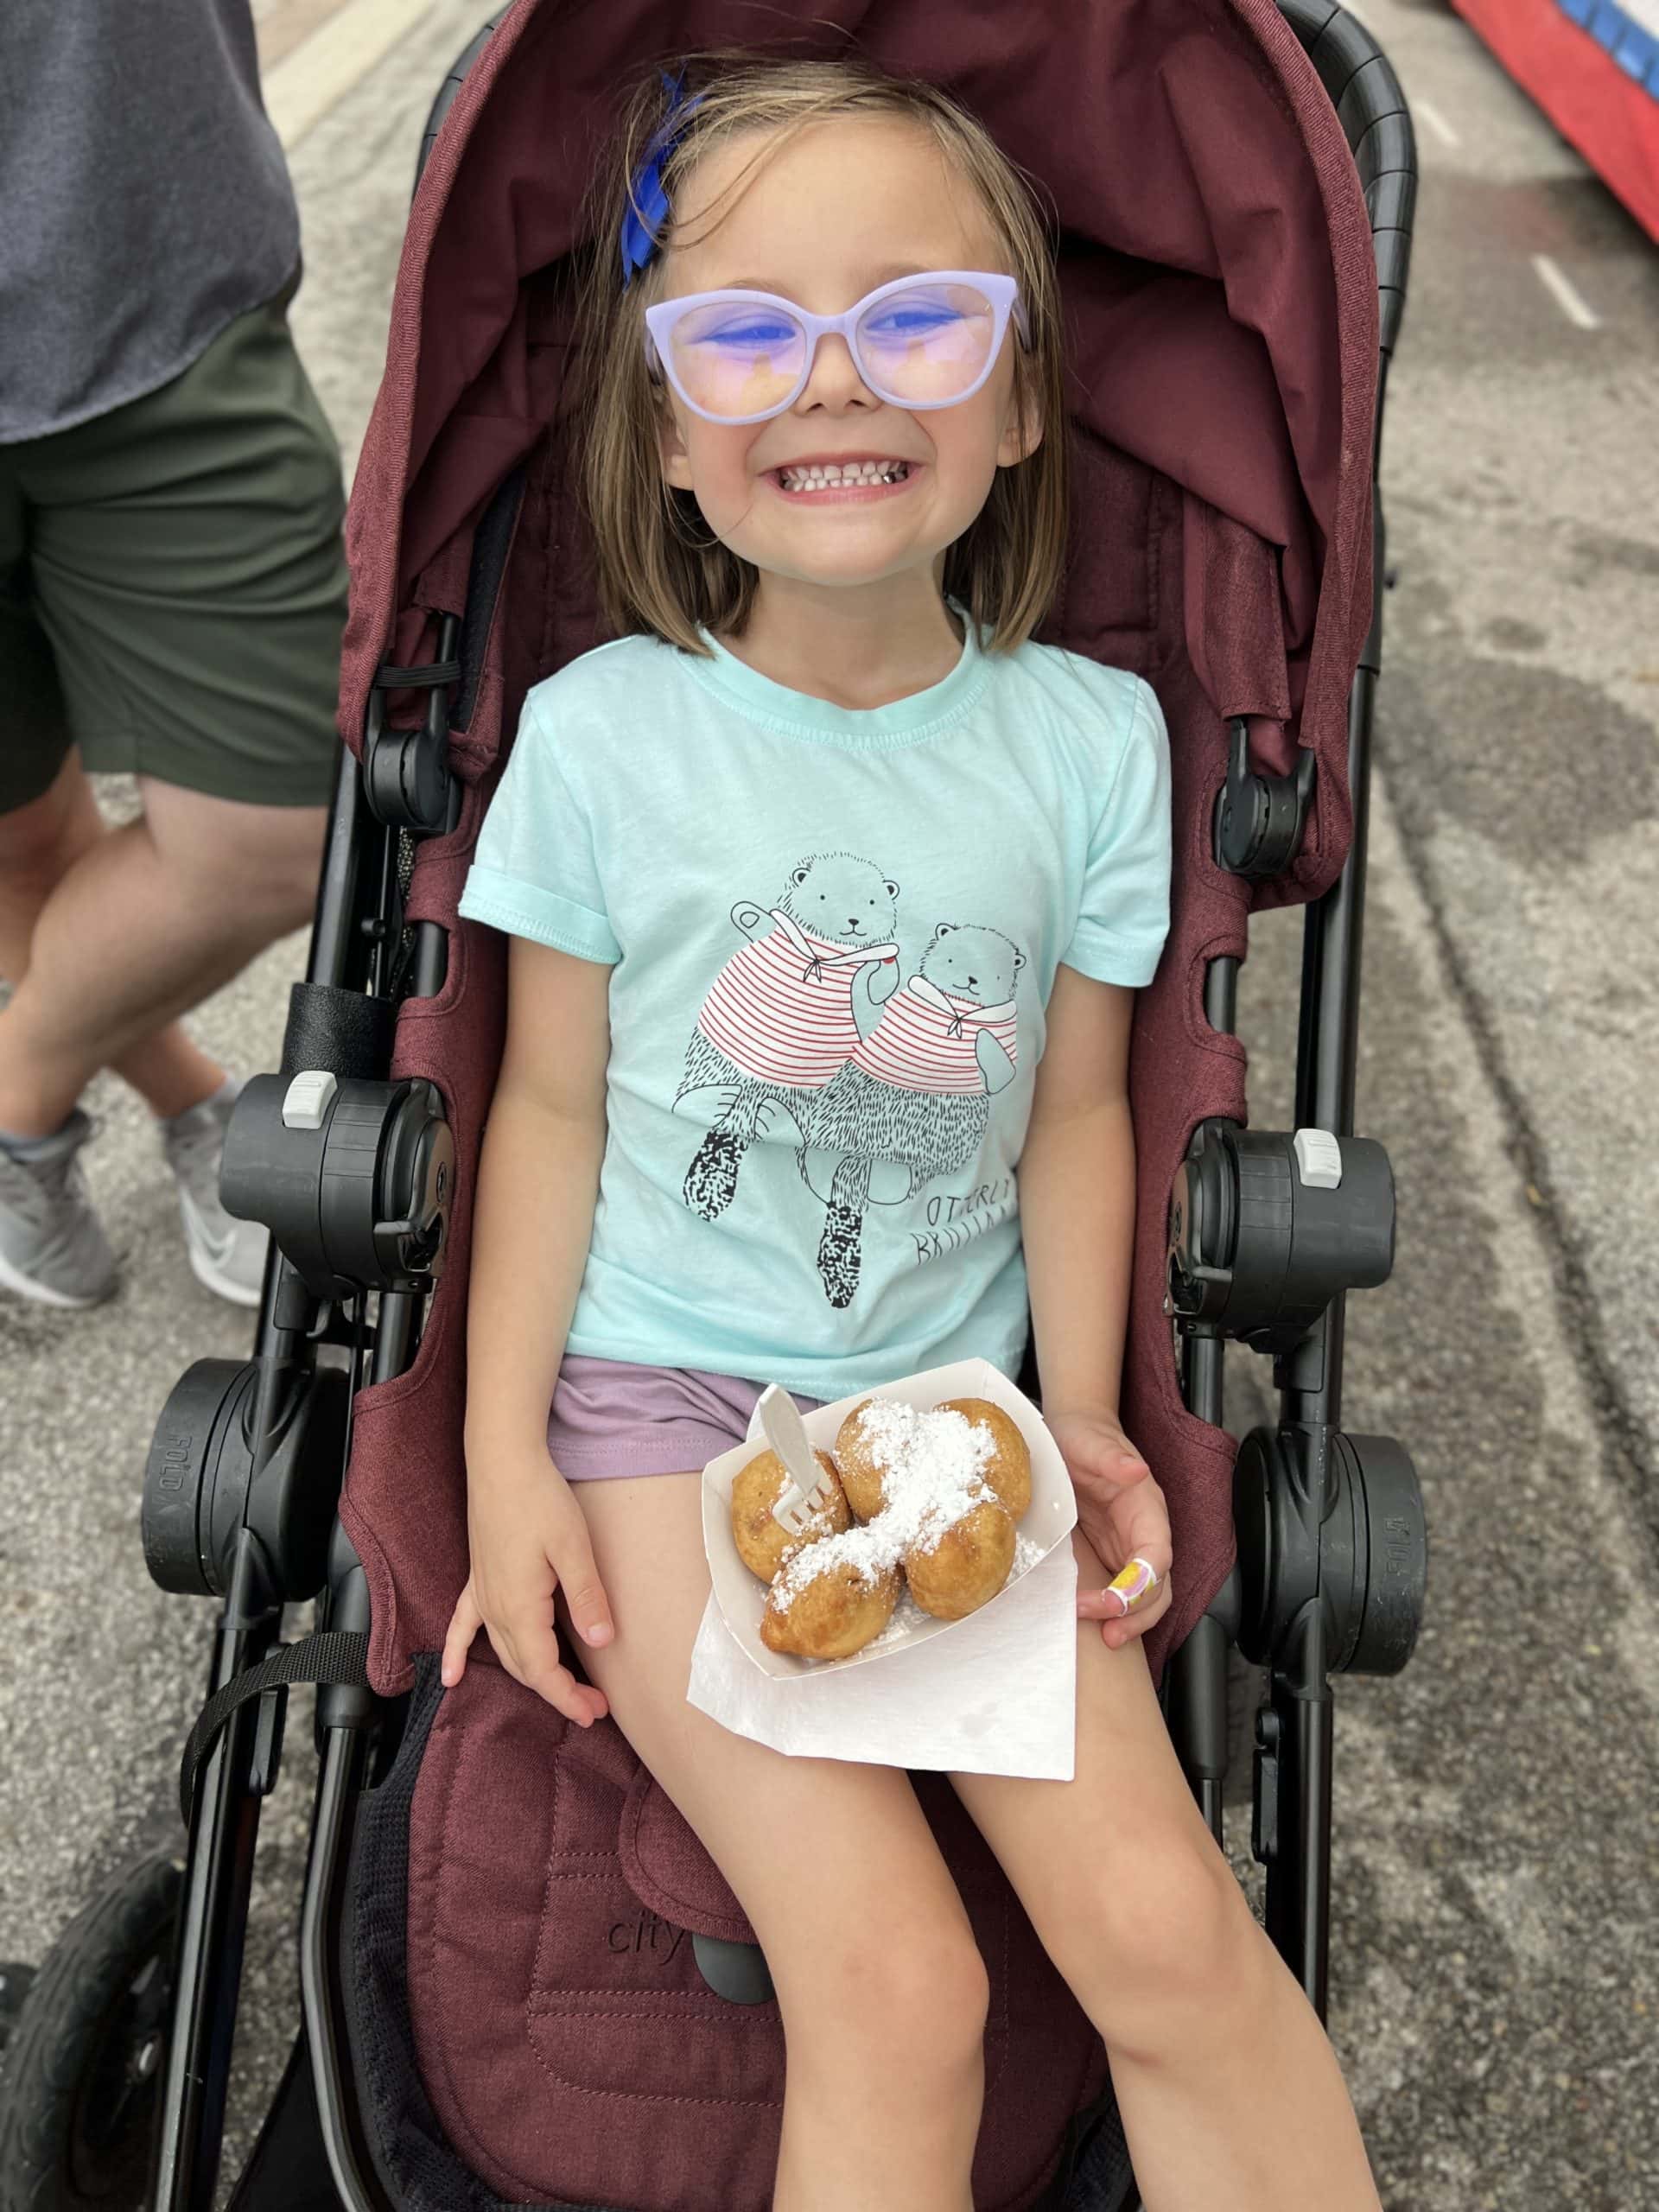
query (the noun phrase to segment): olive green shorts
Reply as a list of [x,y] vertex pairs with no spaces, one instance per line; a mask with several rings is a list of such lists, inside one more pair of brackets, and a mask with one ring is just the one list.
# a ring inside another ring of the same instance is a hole
[[339,751],[334,713],[346,589],[340,450],[293,346],[286,318],[293,283],[276,299],[234,320],[190,368],[156,391],[77,427],[0,448],[0,814],[29,803],[50,787],[73,744],[88,770],[140,773],[214,797],[259,804],[315,805],[329,800]]

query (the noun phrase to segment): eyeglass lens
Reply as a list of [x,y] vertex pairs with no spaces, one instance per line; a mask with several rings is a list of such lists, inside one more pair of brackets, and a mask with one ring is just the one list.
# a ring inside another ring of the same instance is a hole
[[[856,326],[856,347],[867,379],[880,396],[899,405],[948,402],[962,395],[985,370],[997,322],[992,304],[977,287],[953,283],[915,285],[887,295],[869,307]],[[807,332],[782,303],[727,301],[693,308],[674,324],[669,344],[677,379],[690,402],[715,415],[735,419],[783,404],[802,379],[808,346]]]

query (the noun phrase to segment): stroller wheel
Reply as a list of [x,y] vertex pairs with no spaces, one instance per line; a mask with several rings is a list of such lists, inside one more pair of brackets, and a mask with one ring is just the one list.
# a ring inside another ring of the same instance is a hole
[[25,1993],[6,2050],[0,2112],[0,2212],[140,2212],[147,2190],[152,2128],[162,2081],[181,1871],[172,1859],[157,1854],[130,1868],[77,1916],[51,1950]]

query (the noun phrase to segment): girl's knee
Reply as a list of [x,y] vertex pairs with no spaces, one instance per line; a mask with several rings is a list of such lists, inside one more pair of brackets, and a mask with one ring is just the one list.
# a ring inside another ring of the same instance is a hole
[[1116,1859],[1083,1892],[1080,1909],[1051,1954],[1113,2050],[1150,2054],[1175,2037],[1191,2035],[1194,2021],[1216,2012],[1217,1995],[1237,1987],[1262,1939],[1236,1878],[1220,1852],[1200,1839],[1139,1853],[1130,1864]]
[[787,1993],[779,1982],[780,2001],[791,2047],[830,2046],[840,2065],[853,2064],[878,2079],[894,2069],[934,2068],[951,2074],[974,2063],[982,2045],[989,2000],[988,1975],[965,1918],[926,1923],[883,1913],[880,1918],[840,1930],[835,1942],[797,1962]]

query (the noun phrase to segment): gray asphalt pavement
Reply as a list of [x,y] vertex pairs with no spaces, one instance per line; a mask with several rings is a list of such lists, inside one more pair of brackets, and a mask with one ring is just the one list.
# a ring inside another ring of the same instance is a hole
[[[1422,175],[1410,305],[1387,410],[1383,483],[1393,568],[1377,735],[1358,1128],[1389,1146],[1400,1192],[1399,1262],[1387,1287],[1351,1302],[1347,1426],[1403,1437],[1416,1459],[1430,1522],[1429,1610],[1414,1663],[1394,1681],[1338,1683],[1332,2027],[1389,2212],[1635,2212],[1659,2202],[1659,1198],[1649,1102],[1659,1084],[1652,916],[1659,908],[1659,256],[1440,0],[1361,0],[1416,107]],[[246,1352],[247,1320],[194,1285],[142,1109],[107,1080],[90,1102],[105,1123],[89,1171],[129,1279],[113,1306],[73,1319],[0,1303],[0,1617],[10,1631],[0,1707],[0,1956],[35,1957],[103,1872],[175,1831],[175,1756],[201,1694],[209,1608],[154,1592],[136,1542],[137,1478],[159,1406],[190,1359]],[[439,0],[292,144],[308,265],[295,327],[349,460],[373,397],[415,147],[429,94],[486,7]],[[310,1777],[298,1710],[283,1783],[267,1814],[238,2048],[231,2144],[244,2147],[274,2082],[296,2009],[292,1944]],[[1255,1126],[1288,1127],[1300,916],[1274,914],[1257,925],[1240,988]],[[298,940],[276,949],[196,1016],[200,1033],[248,1069],[274,1065]],[[318,0],[260,0],[268,27],[287,17],[284,96],[303,118],[320,99],[304,68],[345,66],[301,20]],[[1229,1424],[1242,1430],[1268,1414],[1262,1371],[1231,1356]],[[1246,1890],[1262,1897],[1242,1803],[1229,1842]]]

